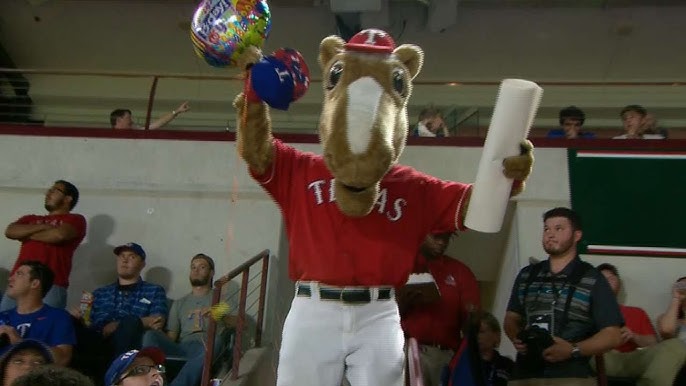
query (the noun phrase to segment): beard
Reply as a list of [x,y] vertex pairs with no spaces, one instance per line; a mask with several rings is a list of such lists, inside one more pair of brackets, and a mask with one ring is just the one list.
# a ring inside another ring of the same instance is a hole
[[208,276],[209,277],[199,278],[191,278],[190,281],[191,285],[194,286],[205,286],[209,284],[210,282],[210,277]]
[[551,256],[557,256],[562,255],[569,251],[573,246],[574,242],[573,238],[571,238],[566,240],[558,242],[557,245],[552,246],[548,247],[546,243],[543,244],[543,247],[546,253]]
[[47,210],[45,211],[51,212],[56,209],[62,206],[64,201],[62,199],[52,204],[45,202],[44,207]]

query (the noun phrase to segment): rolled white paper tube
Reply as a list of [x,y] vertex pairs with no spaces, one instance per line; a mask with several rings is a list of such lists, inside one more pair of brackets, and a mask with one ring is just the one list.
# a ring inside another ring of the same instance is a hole
[[501,228],[510,194],[513,180],[504,176],[502,163],[505,158],[520,154],[520,142],[527,137],[529,131],[537,111],[544,90],[534,82],[518,79],[505,79],[501,83],[482,154],[467,213],[465,224],[468,228],[483,232],[492,233],[498,232]]

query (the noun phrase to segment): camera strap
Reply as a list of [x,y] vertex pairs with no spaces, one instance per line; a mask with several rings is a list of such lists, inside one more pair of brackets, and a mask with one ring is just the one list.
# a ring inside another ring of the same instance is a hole
[[[580,260],[575,265],[571,274],[566,278],[565,283],[569,285],[562,316],[558,326],[558,331],[563,331],[568,321],[568,316],[573,296],[578,284],[584,276],[593,266],[589,263]],[[525,283],[523,303],[526,310],[526,300],[529,288],[537,279],[542,282],[547,280],[547,278],[539,277],[539,275],[547,261],[542,261],[535,264],[530,265],[529,275]],[[560,291],[564,288],[564,283],[563,286]]]

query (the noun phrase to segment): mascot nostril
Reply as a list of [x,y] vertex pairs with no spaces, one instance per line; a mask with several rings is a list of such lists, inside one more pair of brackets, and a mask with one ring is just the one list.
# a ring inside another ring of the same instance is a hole
[[[270,195],[281,209],[288,238],[289,276],[296,283],[296,294],[284,327],[277,374],[277,385],[339,386],[342,372],[351,380],[364,373],[366,385],[403,386],[404,342],[394,290],[404,285],[413,269],[421,242],[430,232],[452,232],[465,229],[463,220],[468,208],[471,185],[436,178],[397,163],[406,141],[408,127],[406,106],[412,90],[412,81],[421,69],[424,54],[418,46],[405,44],[396,47],[391,37],[383,31],[371,29],[358,33],[347,43],[337,36],[326,37],[320,44],[319,61],[324,79],[324,97],[319,127],[323,155],[302,151],[272,136],[268,99],[256,97],[250,85],[246,85],[246,95],[239,95],[234,103],[242,120],[237,129],[237,146],[253,177]],[[518,169],[528,173],[533,162],[530,149],[513,165],[505,164],[506,174]],[[284,70],[289,82],[300,79],[296,72],[304,67],[298,59]],[[344,364],[351,355],[357,355],[361,367],[353,371]],[[340,322],[352,315],[358,321],[349,328],[341,329]],[[342,359],[334,364],[333,357]]]

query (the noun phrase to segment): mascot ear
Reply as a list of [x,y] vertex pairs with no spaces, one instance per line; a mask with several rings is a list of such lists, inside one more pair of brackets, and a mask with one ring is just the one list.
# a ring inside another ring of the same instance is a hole
[[423,59],[424,55],[422,50],[419,46],[408,44],[403,44],[394,50],[394,54],[408,69],[410,73],[411,79],[414,79],[421,69],[423,64]]
[[334,35],[324,38],[320,44],[320,50],[319,54],[318,61],[322,70],[324,70],[326,66],[333,57],[339,53],[344,50],[345,43],[343,39],[337,36]]

